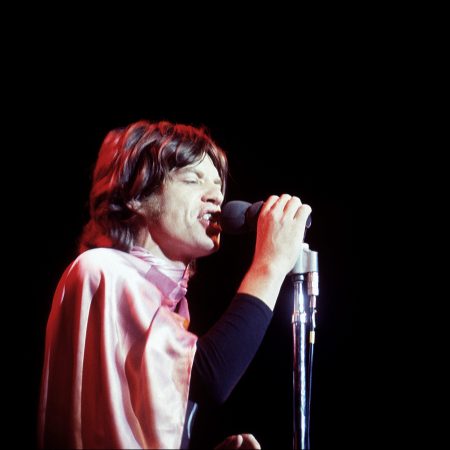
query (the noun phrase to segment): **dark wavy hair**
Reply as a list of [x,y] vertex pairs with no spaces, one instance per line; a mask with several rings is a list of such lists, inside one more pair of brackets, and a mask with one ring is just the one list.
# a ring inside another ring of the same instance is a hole
[[228,164],[225,152],[215,144],[206,128],[172,123],[165,121],[154,123],[145,120],[141,120],[126,127],[113,130],[107,134],[101,146],[94,171],[90,199],[90,220],[85,226],[79,242],[80,253],[91,248],[100,247],[111,247],[128,252],[134,244],[138,232],[143,225],[142,217],[128,206],[130,201],[143,199],[160,189],[164,181],[172,170],[199,162],[208,154],[216,168],[222,181],[222,192],[225,193],[228,170]]

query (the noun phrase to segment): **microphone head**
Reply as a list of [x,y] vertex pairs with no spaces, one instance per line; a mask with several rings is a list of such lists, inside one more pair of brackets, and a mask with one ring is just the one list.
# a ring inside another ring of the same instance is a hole
[[259,201],[250,205],[246,212],[245,217],[246,222],[247,226],[247,229],[252,231],[256,230],[257,226],[258,217],[261,209],[264,203],[264,201]]
[[[263,201],[259,201],[252,204],[248,202],[239,200],[234,200],[225,204],[222,208],[220,220],[222,231],[229,234],[240,234],[256,230],[257,221],[261,209],[264,203]],[[306,231],[311,225],[311,214],[306,221],[305,234],[306,236]]]
[[221,216],[220,220],[221,224],[222,231],[229,234],[240,234],[249,231],[249,229],[246,220],[246,213],[248,209],[252,206],[250,202],[235,200],[227,203],[222,207]]

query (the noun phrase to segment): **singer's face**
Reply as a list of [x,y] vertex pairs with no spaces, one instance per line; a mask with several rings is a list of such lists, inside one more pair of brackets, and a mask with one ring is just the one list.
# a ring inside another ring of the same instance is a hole
[[223,196],[221,191],[222,181],[217,170],[208,155],[202,161],[173,171],[163,185],[161,192],[153,194],[143,202],[143,208],[148,224],[149,239],[146,247],[157,254],[161,252],[170,259],[187,263],[192,259],[208,255],[216,251],[220,244],[220,227],[215,216],[220,210],[220,206],[223,201]]

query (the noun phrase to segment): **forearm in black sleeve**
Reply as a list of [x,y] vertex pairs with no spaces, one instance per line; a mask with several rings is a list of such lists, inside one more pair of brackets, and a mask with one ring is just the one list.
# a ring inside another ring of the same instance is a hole
[[224,314],[214,326],[203,336],[199,338],[193,364],[190,387],[190,399],[195,402],[200,403],[206,402],[223,403],[227,398],[249,365],[260,345],[272,317],[272,311],[267,305],[257,298],[246,294],[237,294]]

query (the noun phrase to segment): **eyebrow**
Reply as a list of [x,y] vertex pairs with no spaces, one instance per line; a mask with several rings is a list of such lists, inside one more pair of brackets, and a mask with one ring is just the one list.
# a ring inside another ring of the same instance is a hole
[[[187,173],[191,173],[195,174],[198,178],[203,179],[205,178],[205,173],[197,169],[190,167],[185,167],[178,169],[178,171],[176,171],[182,175]],[[222,185],[222,181],[220,177],[214,179],[214,183],[217,184]]]

